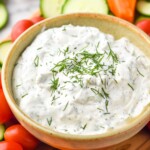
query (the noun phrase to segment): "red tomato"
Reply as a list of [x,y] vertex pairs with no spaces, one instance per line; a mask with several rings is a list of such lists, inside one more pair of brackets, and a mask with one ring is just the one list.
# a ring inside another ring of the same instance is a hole
[[150,132],[150,121],[147,125],[147,126]]
[[150,19],[146,19],[146,20],[139,21],[136,25],[146,33],[149,35],[150,35]]
[[13,141],[18,143],[22,145],[25,150],[34,150],[37,146],[39,142],[35,137],[31,135],[28,131],[19,124],[17,124],[12,126],[11,126],[7,128],[4,134],[4,139],[7,141]]
[[2,89],[0,89],[0,124],[4,123],[10,120],[13,116],[13,115],[8,105],[6,100]]
[[40,16],[36,17],[34,17],[30,20],[35,24],[45,19],[46,18],[44,18]]
[[29,20],[20,20],[22,21],[18,21],[14,26],[11,33],[11,37],[12,41],[14,41],[26,30],[33,25],[33,22]]
[[1,72],[0,75],[0,89],[2,89],[1,77]]
[[0,150],[23,150],[22,146],[19,144],[15,142],[11,142],[4,141],[0,142]]

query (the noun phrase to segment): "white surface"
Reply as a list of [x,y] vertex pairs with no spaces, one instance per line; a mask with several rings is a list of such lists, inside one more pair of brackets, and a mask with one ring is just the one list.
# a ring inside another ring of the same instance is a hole
[[0,30],[0,40],[1,40],[8,36],[11,31],[12,26],[19,20],[21,19],[25,19],[29,17],[30,15],[31,17],[31,14],[39,8],[39,0],[4,0],[8,9],[9,13],[9,21],[7,25],[4,29]]

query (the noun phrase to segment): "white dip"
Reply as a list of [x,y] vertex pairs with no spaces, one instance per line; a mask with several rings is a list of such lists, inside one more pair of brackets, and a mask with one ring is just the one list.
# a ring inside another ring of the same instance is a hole
[[66,132],[73,134],[95,134],[104,133],[111,129],[122,127],[124,125],[131,119],[140,114],[146,105],[150,104],[150,60],[144,56],[137,47],[124,38],[117,40],[116,41],[112,35],[102,33],[96,28],[67,25],[60,27],[47,30],[39,34],[29,47],[27,47],[18,60],[13,73],[13,79],[12,83],[14,96],[20,107],[26,114],[39,123],[52,128],[57,131]]

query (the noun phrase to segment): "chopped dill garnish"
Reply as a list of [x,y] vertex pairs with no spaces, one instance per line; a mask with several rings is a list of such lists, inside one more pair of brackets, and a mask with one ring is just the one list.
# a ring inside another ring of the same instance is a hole
[[55,94],[52,98],[52,101],[51,106],[53,104],[55,100],[59,98],[60,97],[56,97]]
[[23,97],[20,98],[23,98],[28,95],[28,93],[21,96]]
[[131,86],[132,85],[128,83],[128,85],[134,92],[134,88]]
[[141,76],[145,77],[144,76],[138,69],[137,67],[137,71]]
[[84,130],[85,130],[87,126],[87,122],[83,127],[80,127]]
[[18,85],[15,86],[17,87],[22,86],[20,85],[22,84],[18,84]]
[[107,99],[105,102],[106,111],[108,114],[108,107],[109,101]]
[[69,102],[67,102],[63,110],[64,112],[68,106]]
[[106,99],[109,98],[109,95],[104,89],[103,87],[102,90]]
[[41,50],[42,48],[43,47],[39,47],[38,49],[37,47],[37,50]]
[[114,53],[114,52],[111,48],[109,43],[107,43],[108,45],[108,47],[110,51],[109,50],[108,58],[111,57],[112,57],[113,62],[118,63],[118,57],[116,53]]
[[66,31],[66,27],[64,27],[62,31]]
[[38,67],[39,63],[39,56],[36,56],[34,60],[35,67]]
[[49,120],[47,117],[47,122],[50,127],[52,123],[52,116]]
[[104,111],[104,110],[100,108],[96,108],[100,111]]
[[53,79],[51,79],[51,84],[50,89],[53,91],[51,92],[55,92],[57,89],[59,85],[59,78],[55,78],[54,73],[53,75]]
[[102,93],[101,94],[99,90],[92,88],[91,87],[91,91],[95,93],[97,95],[103,98],[105,98],[103,94]]
[[64,55],[65,57],[68,52],[69,50],[69,47],[67,47],[64,51]]

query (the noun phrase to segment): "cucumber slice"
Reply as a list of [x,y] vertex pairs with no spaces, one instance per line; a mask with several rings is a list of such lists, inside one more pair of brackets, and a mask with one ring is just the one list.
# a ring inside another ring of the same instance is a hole
[[150,16],[150,2],[145,0],[139,0],[137,3],[137,7],[136,8],[138,12],[146,16]]
[[135,23],[137,23],[143,20],[150,20],[150,17],[146,16],[142,16],[142,15],[138,17],[135,21]]
[[62,14],[77,12],[88,12],[95,13],[108,14],[109,12],[108,6],[106,0],[68,0],[64,6],[62,12],[64,13]]
[[11,48],[12,42],[10,41],[7,41],[0,43],[0,67],[2,67],[2,65],[6,57],[7,53],[8,53],[10,48]]
[[44,16],[46,18],[50,17],[54,17],[60,15],[62,10],[62,7],[67,0],[40,0],[40,9],[42,16]]
[[0,124],[0,141],[3,140],[4,137],[5,127],[4,125]]
[[4,4],[4,2],[3,4],[0,0],[0,29],[2,29],[6,24],[8,20],[8,12]]

